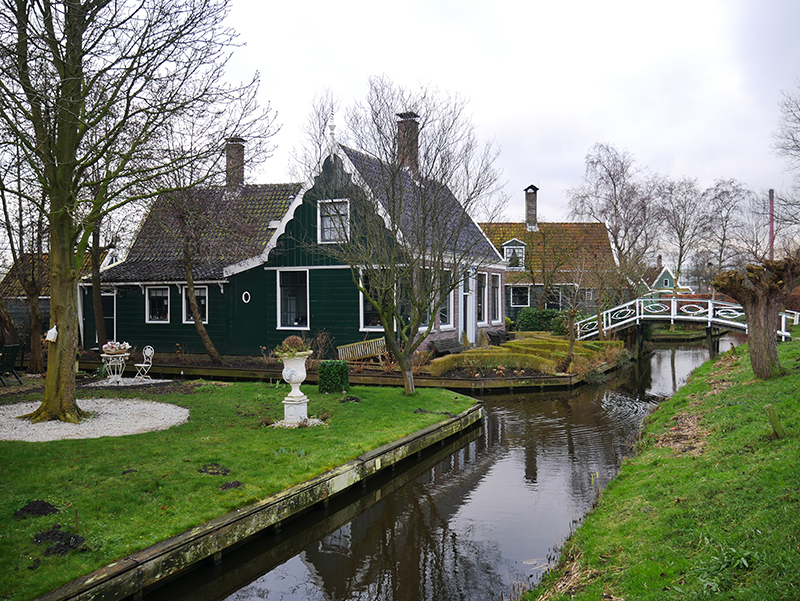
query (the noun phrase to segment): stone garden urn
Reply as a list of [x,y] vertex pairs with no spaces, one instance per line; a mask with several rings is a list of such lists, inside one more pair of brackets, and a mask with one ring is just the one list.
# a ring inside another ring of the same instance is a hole
[[308,398],[299,388],[306,378],[306,359],[314,352],[309,350],[277,355],[283,363],[282,378],[293,388],[283,401],[284,409],[284,422],[288,424],[298,424],[306,420],[308,416],[307,411]]

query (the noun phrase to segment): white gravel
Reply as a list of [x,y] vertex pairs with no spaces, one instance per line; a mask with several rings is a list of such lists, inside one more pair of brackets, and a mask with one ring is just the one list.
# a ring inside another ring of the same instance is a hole
[[41,403],[31,402],[0,406],[0,440],[9,440],[35,442],[44,442],[65,439],[77,439],[98,438],[106,436],[122,436],[166,429],[187,422],[189,417],[189,410],[175,405],[142,400],[101,398],[78,400],[78,406],[85,411],[92,412],[93,416],[75,424],[53,421],[34,424],[27,420],[18,419],[18,416],[30,413],[37,409]]

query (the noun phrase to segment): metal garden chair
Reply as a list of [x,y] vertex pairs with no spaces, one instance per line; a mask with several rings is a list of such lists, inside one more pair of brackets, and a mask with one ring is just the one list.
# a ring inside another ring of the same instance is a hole
[[139,380],[151,379],[148,374],[150,367],[151,369],[154,353],[154,348],[148,344],[142,349],[143,358],[143,362],[133,364],[137,369],[137,373],[134,379]]

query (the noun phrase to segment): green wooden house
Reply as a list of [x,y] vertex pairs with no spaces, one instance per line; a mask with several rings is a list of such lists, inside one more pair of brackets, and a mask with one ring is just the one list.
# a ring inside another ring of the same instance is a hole
[[[313,336],[325,330],[338,346],[384,335],[373,308],[356,288],[350,266],[335,259],[327,250],[327,245],[344,243],[349,235],[389,236],[389,230],[380,226],[388,213],[380,160],[333,142],[330,153],[316,177],[308,184],[243,185],[243,141],[235,140],[228,145],[228,178],[225,186],[194,191],[198,198],[215,197],[213,218],[222,219],[223,213],[232,212],[243,229],[208,232],[203,254],[193,262],[192,271],[196,293],[206,329],[221,355],[260,355],[262,347],[270,351],[290,334]],[[124,259],[102,271],[103,292],[113,299],[108,336],[140,348],[150,343],[157,352],[201,353],[205,352],[188,309],[185,274],[181,245],[167,234],[166,199],[160,198],[153,203]],[[480,258],[437,313],[430,338],[455,337],[476,341],[482,329],[503,327],[504,317],[501,297],[505,273],[503,261],[477,224],[470,219],[456,246]],[[90,283],[81,285],[83,346],[90,349],[96,345]],[[401,229],[407,236],[420,223],[409,195],[398,219],[403,221]],[[465,213],[454,197],[446,213],[463,218]],[[411,173],[404,170],[406,180],[398,183],[410,190],[418,184]],[[235,237],[237,244],[227,244]]]

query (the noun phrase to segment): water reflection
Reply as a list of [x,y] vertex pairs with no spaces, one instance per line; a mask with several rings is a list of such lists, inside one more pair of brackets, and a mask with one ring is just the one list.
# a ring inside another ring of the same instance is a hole
[[708,351],[700,347],[658,349],[650,360],[602,386],[581,388],[576,394],[495,396],[484,398],[488,415],[482,427],[392,477],[372,482],[356,502],[307,515],[277,537],[270,535],[225,559],[215,575],[212,569],[194,572],[191,584],[176,582],[147,597],[152,599],[309,600],[481,600],[507,597],[512,582],[536,582],[551,559],[553,548],[565,539],[594,502],[599,490],[613,478],[645,415],[652,410],[659,396],[668,396],[684,383],[690,371],[708,358]]

